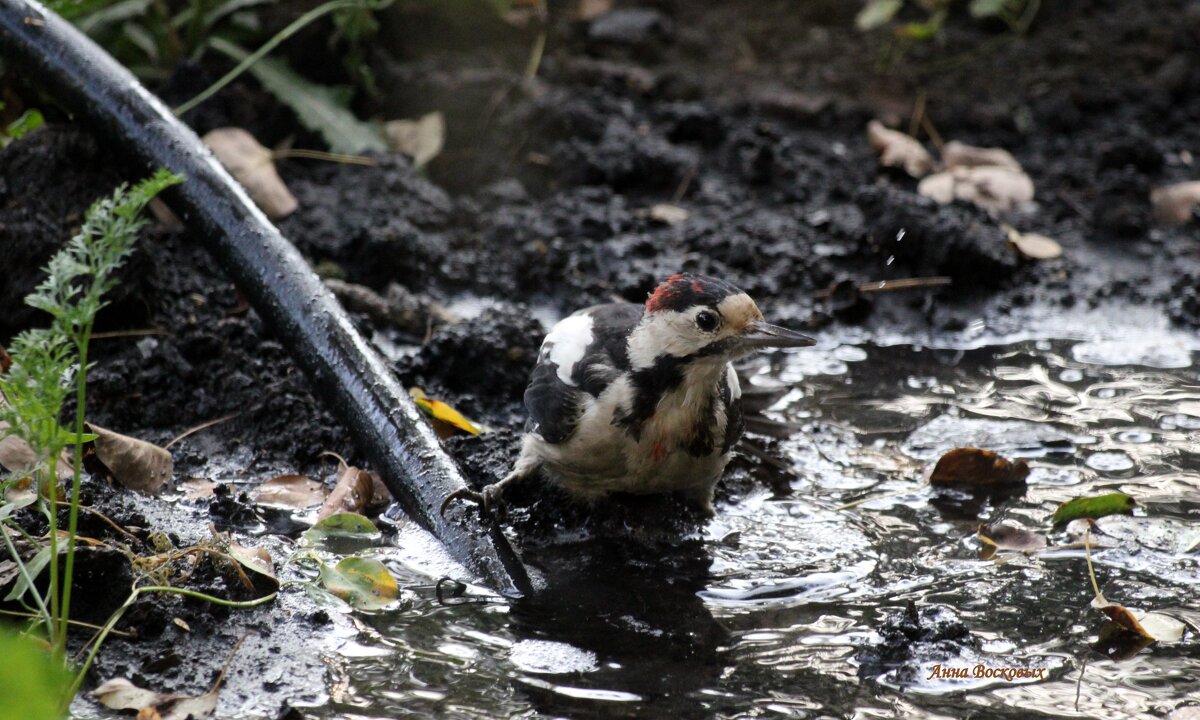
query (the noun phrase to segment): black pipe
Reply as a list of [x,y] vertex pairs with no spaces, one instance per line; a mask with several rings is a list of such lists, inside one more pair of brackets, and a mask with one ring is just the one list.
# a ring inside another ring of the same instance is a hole
[[288,346],[292,355],[352,433],[356,444],[380,471],[384,481],[406,512],[443,542],[453,556],[500,593],[516,597],[532,590],[525,569],[496,524],[455,523],[444,520],[438,510],[445,497],[465,484],[454,462],[446,456],[429,426],[378,355],[354,329],[348,316],[301,257],[221,166],[194,133],[114,59],[66,21],[33,0],[0,0],[0,55],[27,74],[28,79],[87,122],[90,130],[109,140],[146,173],[163,166],[187,179],[164,197],[198,239],[219,261],[265,322]]

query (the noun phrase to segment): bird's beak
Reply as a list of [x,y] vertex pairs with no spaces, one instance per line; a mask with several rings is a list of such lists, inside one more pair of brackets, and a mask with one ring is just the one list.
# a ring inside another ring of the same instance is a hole
[[816,340],[812,338],[791,330],[761,321],[756,321],[749,324],[740,337],[741,344],[748,350],[767,348],[807,347],[816,344]]

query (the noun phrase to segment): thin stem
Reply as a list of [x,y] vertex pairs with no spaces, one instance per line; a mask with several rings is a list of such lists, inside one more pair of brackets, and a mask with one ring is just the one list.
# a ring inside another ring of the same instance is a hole
[[264,604],[275,599],[278,593],[274,593],[249,601],[230,601],[194,591],[168,586],[145,586],[134,589],[126,600],[113,614],[101,629],[93,643],[87,657],[77,673],[63,700],[62,710],[65,715],[71,700],[78,692],[100,648],[117,623],[128,609],[133,605],[141,594],[155,592],[178,594],[232,608],[248,608]]
[[304,14],[287,26],[239,63],[231,70],[198,95],[174,109],[175,116],[181,116],[214,95],[286,40],[312,22],[327,14],[345,8],[353,7],[360,4],[361,0],[331,0]]
[[293,158],[319,160],[345,164],[372,166],[376,165],[376,161],[369,157],[328,152],[306,149],[273,150],[271,154],[273,160],[279,160]]
[[75,553],[75,541],[78,524],[82,468],[84,419],[85,415],[88,359],[88,347],[93,324],[89,322],[84,325],[76,343],[80,363],[76,381],[76,404],[74,462],[72,484],[72,494],[69,502],[68,545],[64,572],[58,645],[61,653],[65,653],[66,636],[70,610]]
[[37,591],[34,580],[30,575],[27,567],[18,554],[17,550],[4,526],[0,525],[0,535],[3,539],[11,556],[16,563],[20,574],[30,589],[28,594],[32,595],[48,629],[53,629],[53,617],[47,608],[43,599]]
[[[40,618],[39,614],[35,613],[7,610],[0,609],[0,615],[36,619]],[[69,620],[70,625],[93,630],[100,630],[102,626],[75,620]],[[137,638],[135,634],[122,631],[112,630],[110,634],[126,638]]]
[[[55,659],[61,661],[65,652],[65,642],[59,643],[57,621],[60,616],[59,600],[58,543],[58,524],[57,520],[58,484],[57,467],[58,453],[54,451],[54,445],[50,444],[51,451],[48,470],[49,482],[48,498],[49,542],[50,549],[49,578],[50,613],[52,620],[48,632]],[[30,591],[36,593],[36,588],[31,585]]]

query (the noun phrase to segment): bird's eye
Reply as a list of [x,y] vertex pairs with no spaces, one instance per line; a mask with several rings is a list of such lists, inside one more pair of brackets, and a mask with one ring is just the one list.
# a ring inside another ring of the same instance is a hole
[[697,326],[701,331],[708,332],[712,332],[716,330],[720,323],[720,319],[718,315],[710,311],[705,310],[697,314],[695,320]]

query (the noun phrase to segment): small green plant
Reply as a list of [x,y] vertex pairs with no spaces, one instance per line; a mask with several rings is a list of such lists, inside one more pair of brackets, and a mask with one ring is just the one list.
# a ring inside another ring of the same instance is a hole
[[[931,40],[940,33],[956,0],[867,0],[854,21],[859,30],[869,32],[889,27],[901,52],[911,43]],[[1014,34],[1020,35],[1027,32],[1040,7],[1040,0],[969,0],[967,7],[969,14],[976,19],[996,18],[1004,22]],[[918,12],[906,14],[923,16],[916,19],[897,20],[904,8],[918,8]]]
[[[179,177],[163,170],[132,188],[119,187],[112,196],[96,202],[87,213],[82,228],[46,265],[47,277],[25,301],[51,315],[50,326],[20,333],[11,345],[11,366],[0,379],[0,437],[15,436],[26,442],[35,459],[32,466],[13,471],[0,485],[0,533],[21,577],[6,600],[31,598],[35,626],[42,625],[56,661],[63,661],[70,610],[84,442],[91,437],[83,433],[89,346],[96,315],[106,305],[104,297],[117,283],[116,273],[130,254],[143,223],[142,210],[162,190],[181,181]],[[41,544],[10,521],[13,511],[36,503],[51,527],[45,543],[28,563],[24,561],[6,530],[11,529],[28,542]],[[60,538],[58,518],[60,470],[65,448],[74,447],[66,534]],[[73,394],[77,403],[72,431],[59,424],[65,402]],[[44,597],[32,583],[43,567],[48,568],[49,584]],[[34,491],[14,496],[9,491],[30,477],[34,482]],[[65,557],[61,574],[58,561],[60,542],[65,542]]]

